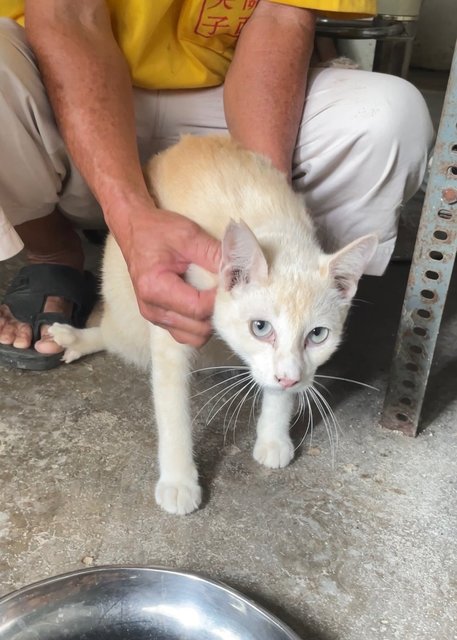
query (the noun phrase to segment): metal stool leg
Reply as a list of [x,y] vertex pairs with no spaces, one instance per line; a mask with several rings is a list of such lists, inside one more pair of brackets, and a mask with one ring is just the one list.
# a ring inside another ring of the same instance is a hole
[[380,425],[391,430],[398,430],[409,436],[416,436],[420,414],[454,263],[457,243],[457,50],[456,46],[435,147],[434,157],[422,212],[398,330],[393,362]]

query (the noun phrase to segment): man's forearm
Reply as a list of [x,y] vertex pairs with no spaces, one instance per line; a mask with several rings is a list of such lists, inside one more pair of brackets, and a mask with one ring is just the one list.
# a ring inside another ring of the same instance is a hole
[[104,2],[62,2],[29,0],[26,4],[27,35],[36,54],[62,135],[75,162],[103,208],[108,223],[116,226],[126,223],[116,220],[116,211],[147,195],[137,151],[131,81],[126,62],[112,35],[108,12]]
[[213,311],[215,291],[199,292],[181,278],[191,263],[216,272],[220,262],[220,243],[188,218],[156,207],[147,189],[138,157],[131,81],[126,62],[114,39],[105,0],[26,0],[26,27],[29,40],[36,54],[63,137],[78,167],[102,206],[106,220],[117,241],[126,261],[140,312],[147,320],[168,330],[177,341],[197,347],[202,346],[210,336],[212,327],[209,317]]
[[227,121],[230,132],[246,147],[267,155],[282,172],[290,173],[293,152],[304,104],[307,76],[314,38],[314,16],[311,11],[280,5],[262,0],[245,26],[239,39],[233,61],[229,69],[224,88],[224,101]]

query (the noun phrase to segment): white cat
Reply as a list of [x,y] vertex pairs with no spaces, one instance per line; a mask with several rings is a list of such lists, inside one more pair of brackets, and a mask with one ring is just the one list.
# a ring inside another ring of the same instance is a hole
[[[263,390],[262,409],[258,420],[254,459],[270,468],[284,467],[292,460],[294,448],[288,431],[297,393],[312,383],[316,369],[328,359],[339,344],[345,319],[359,279],[377,247],[376,235],[364,236],[332,255],[324,254],[316,240],[311,219],[306,212],[302,196],[295,193],[284,176],[263,156],[244,150],[227,136],[184,136],[178,144],[152,159],[145,172],[160,207],[186,215],[222,242],[222,259],[218,276],[191,264],[185,278],[199,289],[218,286],[213,318],[214,330],[249,367],[252,378]],[[197,508],[202,500],[197,470],[193,459],[189,394],[192,348],[175,342],[168,332],[147,322],[140,314],[125,261],[114,239],[111,235],[107,241],[103,267],[103,316],[99,327],[80,329],[54,323],[51,332],[57,342],[66,348],[63,358],[67,363],[88,353],[106,349],[145,369],[151,368],[155,413],[159,436],[160,475],[155,494],[157,503],[170,513],[186,514]]]

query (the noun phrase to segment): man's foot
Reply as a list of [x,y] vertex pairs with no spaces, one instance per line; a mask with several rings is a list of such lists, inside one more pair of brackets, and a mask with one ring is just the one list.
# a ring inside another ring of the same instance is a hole
[[[84,253],[79,235],[68,220],[56,209],[47,216],[29,221],[15,227],[27,250],[27,258],[30,265],[52,265],[70,267],[82,274],[84,262]],[[23,290],[22,280],[19,284],[20,291],[19,306],[15,305],[13,311],[8,304],[0,304],[0,345],[8,345],[20,349],[29,349],[32,345],[38,353],[53,354],[63,351],[48,334],[48,328],[54,319],[49,324],[43,323],[34,338],[32,324],[23,321],[28,315],[33,323],[35,313],[60,313],[64,319],[70,320],[74,303],[58,295],[45,296],[37,309],[37,302],[33,314],[27,304],[28,292]],[[40,289],[40,283],[35,280],[33,287],[34,292]],[[39,272],[41,276],[37,280],[44,277],[47,273]],[[46,285],[41,291],[46,292]]]
[[38,370],[51,369],[59,364],[63,349],[51,336],[48,328],[55,322],[66,324],[79,328],[83,327],[97,299],[97,280],[90,272],[83,272],[71,266],[52,264],[33,264],[22,268],[13,279],[5,295],[3,303],[0,307],[0,363],[25,369]]
[[[31,324],[17,320],[13,315],[7,305],[0,305],[0,344],[12,346],[19,349],[28,349],[32,346],[33,340],[33,333]],[[42,325],[41,330],[41,339],[37,340],[33,346],[39,353],[48,354],[52,354],[59,353],[63,350],[61,346],[56,343],[48,333],[49,325]],[[70,320],[73,304],[63,298],[55,296],[49,296],[46,300],[43,312],[62,313]]]

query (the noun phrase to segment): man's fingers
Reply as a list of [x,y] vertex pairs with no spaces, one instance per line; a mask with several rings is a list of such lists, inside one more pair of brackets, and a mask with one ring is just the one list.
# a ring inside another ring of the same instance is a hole
[[196,264],[208,270],[213,273],[218,273],[221,259],[221,243],[210,235],[202,231],[200,231],[194,242],[185,249],[183,256],[188,262]]
[[[185,282],[176,274],[172,272],[166,272],[161,274],[160,278],[155,279],[155,288],[153,292],[153,302],[148,304],[149,295],[145,292],[139,297],[140,311],[145,318],[154,324],[169,331],[176,341],[196,347],[202,347],[212,334],[212,326],[209,319],[213,311],[215,290],[200,292]],[[156,286],[160,282],[160,289]]]
[[203,321],[195,320],[181,315],[171,311],[164,310],[158,307],[154,308],[154,323],[172,332],[176,330],[184,333],[191,334],[206,341],[212,332],[212,325],[209,320]]
[[210,336],[203,337],[177,330],[171,330],[170,333],[175,340],[180,343],[185,344],[197,348],[201,347],[209,340]]
[[[221,247],[220,242],[204,231],[194,222],[176,213],[157,210],[154,224],[151,228],[151,242],[144,246],[144,251],[136,250],[129,268],[141,314],[149,321],[170,331],[175,339],[188,344],[201,345],[207,340],[211,332],[211,326],[209,320],[213,313],[216,289],[199,291],[185,281],[182,277],[190,264],[195,264],[214,273],[218,273],[221,257]],[[146,225],[144,234],[139,236],[138,245],[142,247],[148,230]]]
[[[150,297],[154,305],[166,310],[194,320],[206,320],[212,316],[216,291],[215,289],[199,291],[187,283],[179,276],[175,272],[167,271],[160,274],[156,279]],[[147,305],[149,296],[145,293],[140,292],[140,297],[145,305]]]

